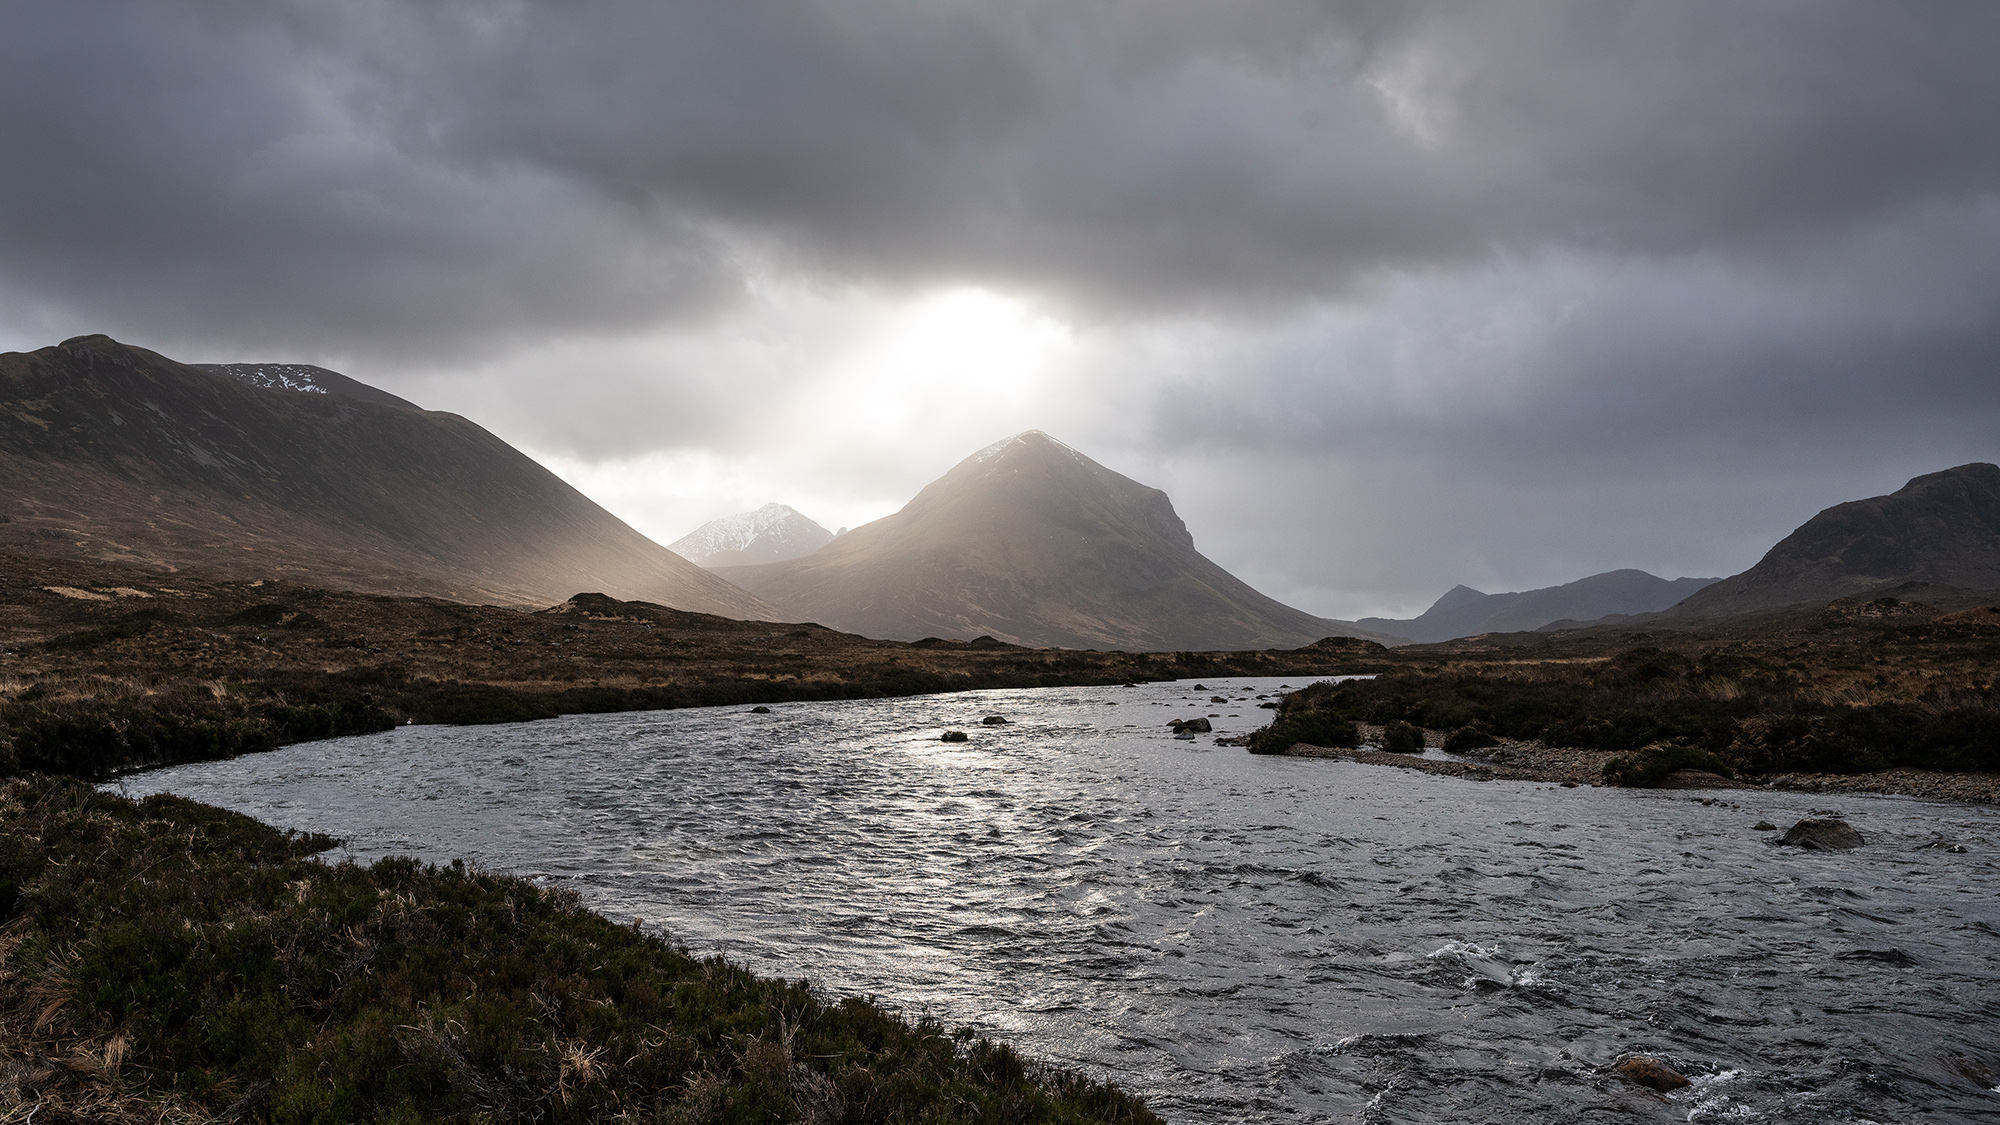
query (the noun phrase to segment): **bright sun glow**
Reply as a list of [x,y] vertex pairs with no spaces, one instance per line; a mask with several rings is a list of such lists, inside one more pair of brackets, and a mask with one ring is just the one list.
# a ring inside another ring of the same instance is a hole
[[1068,329],[1018,300],[979,289],[959,289],[923,298],[889,321],[887,331],[834,364],[831,377],[809,407],[821,418],[878,439],[898,439],[920,428],[948,427],[962,420],[1010,415],[1027,403],[1071,338]]

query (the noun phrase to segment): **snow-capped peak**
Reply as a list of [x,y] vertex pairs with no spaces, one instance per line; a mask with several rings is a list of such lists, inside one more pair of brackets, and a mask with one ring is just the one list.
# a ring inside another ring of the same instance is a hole
[[772,503],[750,512],[713,519],[668,547],[699,566],[724,566],[783,561],[809,554],[833,539],[833,534],[787,505]]

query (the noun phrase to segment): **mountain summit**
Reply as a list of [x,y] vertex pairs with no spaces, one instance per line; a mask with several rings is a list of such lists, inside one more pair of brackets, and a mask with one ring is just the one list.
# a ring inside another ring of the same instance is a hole
[[1039,431],[1024,432],[980,450],[925,488],[901,511],[848,532],[810,555],[781,563],[716,569],[792,616],[883,639],[974,638],[984,635],[1026,645],[1129,650],[1210,650],[1300,646],[1332,634],[1369,635],[1347,623],[1324,620],[1266,598],[1200,554],[1165,493],[1130,480]]
[[518,451],[463,417],[428,411],[323,369],[261,364],[200,369],[97,334],[29,353],[0,353],[0,504],[0,550],[279,578],[353,590],[438,596],[458,601],[549,605],[584,589],[738,618],[772,618],[771,607],[650,541]]
[[834,534],[787,505],[770,503],[754,511],[711,520],[668,546],[672,551],[704,568],[779,562],[807,555],[833,540]]
[[1823,510],[1776,545],[1751,569],[1700,591],[1670,611],[1675,616],[1720,616],[1870,594],[1913,582],[1978,591],[2000,590],[2000,465],[1972,463],[1914,478],[1893,494],[1839,504]]

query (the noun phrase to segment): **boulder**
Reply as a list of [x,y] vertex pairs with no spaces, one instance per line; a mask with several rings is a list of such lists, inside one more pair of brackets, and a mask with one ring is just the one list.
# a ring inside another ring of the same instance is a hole
[[1753,830],[1761,832],[1768,831],[1775,831],[1778,827],[1767,820],[1761,820],[1753,826]]
[[1844,821],[1832,818],[1809,818],[1798,821],[1778,842],[1811,850],[1844,850],[1862,846],[1865,842],[1863,836]]
[[1690,1080],[1657,1058],[1636,1056],[1621,1061],[1612,1067],[1615,1071],[1636,1084],[1664,1093],[1691,1086]]
[[1179,719],[1171,720],[1169,724],[1176,734],[1208,733],[1212,731],[1212,725],[1207,718],[1203,717],[1188,719]]
[[990,726],[1009,725],[1011,721],[1002,715],[996,714],[992,714],[984,717],[981,721],[982,725]]
[[757,714],[771,714],[771,708],[764,705],[757,705],[750,709],[750,713]]
[[968,736],[964,731],[954,730],[946,730],[941,736],[941,741],[948,742],[963,742],[968,741]]
[[1227,697],[1219,696],[1211,696],[1209,702],[1216,704],[1227,703],[1228,701]]

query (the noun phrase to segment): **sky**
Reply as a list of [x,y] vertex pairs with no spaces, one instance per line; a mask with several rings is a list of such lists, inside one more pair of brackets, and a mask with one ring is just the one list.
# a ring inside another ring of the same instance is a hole
[[1721,0],[1444,3],[1265,0],[261,0],[13,0],[0,15],[0,351],[101,331],[188,362],[314,362],[487,426],[662,543],[718,516],[783,501],[832,528],[884,516],[969,453],[1032,427],[1171,495],[1202,551],[1269,594],[1328,617],[1413,616],[1455,583],[1490,591],[1534,588],[1628,565],[1668,577],[1735,574],[1821,507],[1894,490],[1914,475],[2000,455],[2000,4]]

